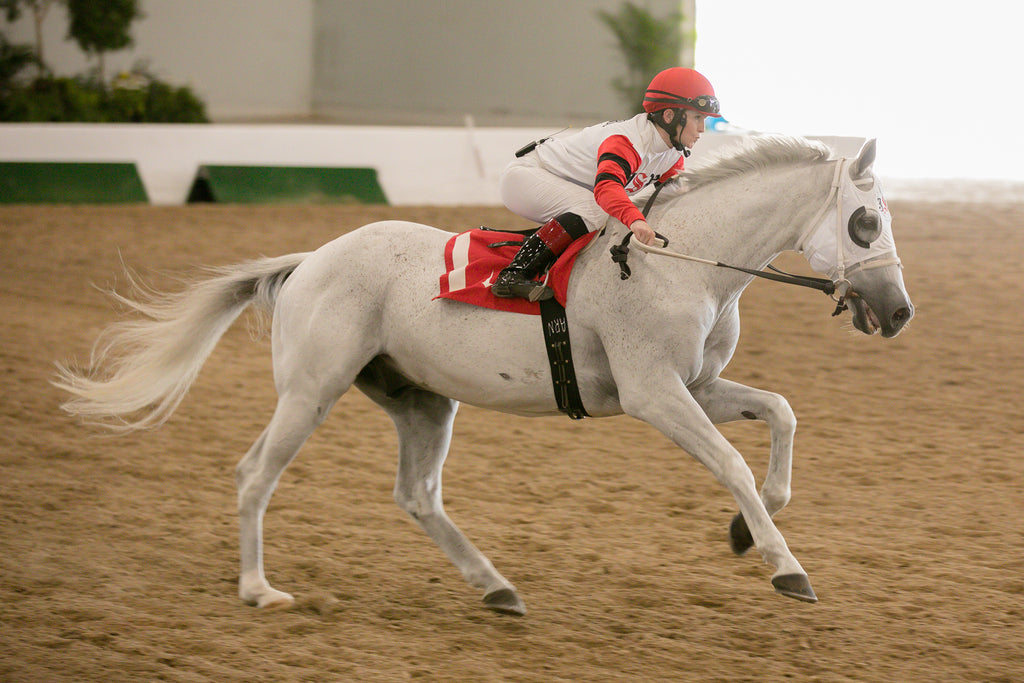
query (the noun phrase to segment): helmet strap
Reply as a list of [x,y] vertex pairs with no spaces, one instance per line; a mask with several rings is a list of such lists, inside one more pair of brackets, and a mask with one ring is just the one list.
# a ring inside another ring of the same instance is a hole
[[671,123],[664,122],[664,109],[656,112],[649,113],[648,118],[657,126],[665,131],[673,148],[684,153],[685,156],[689,156],[690,150],[683,146],[679,138],[679,134],[686,125],[688,120],[686,108],[668,109],[674,113]]

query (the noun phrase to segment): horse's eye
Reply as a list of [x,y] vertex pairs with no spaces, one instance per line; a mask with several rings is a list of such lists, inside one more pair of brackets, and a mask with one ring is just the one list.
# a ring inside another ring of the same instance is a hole
[[862,248],[866,248],[881,235],[882,223],[878,212],[862,206],[855,211],[848,222],[848,232],[853,242]]

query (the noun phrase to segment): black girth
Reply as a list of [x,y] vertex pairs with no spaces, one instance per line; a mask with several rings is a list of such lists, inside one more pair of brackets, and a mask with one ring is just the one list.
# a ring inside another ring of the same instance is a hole
[[[558,410],[573,419],[581,419],[589,416],[583,405],[575,374],[565,308],[553,297],[538,301],[540,309],[542,326],[546,350],[552,375],[552,385]],[[492,243],[487,246],[494,248],[511,245],[521,245],[521,241],[510,240]],[[507,231],[518,232],[527,236],[537,230]],[[482,225],[481,229],[491,230]]]
[[573,419],[581,419],[589,416],[583,405],[575,375],[565,308],[553,297],[539,301],[546,349],[552,373],[553,388],[558,409]]

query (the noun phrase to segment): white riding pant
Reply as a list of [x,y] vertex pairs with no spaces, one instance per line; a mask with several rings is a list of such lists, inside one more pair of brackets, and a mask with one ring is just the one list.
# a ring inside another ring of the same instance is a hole
[[509,210],[524,218],[542,224],[563,213],[572,212],[581,217],[589,231],[599,230],[605,226],[610,216],[596,202],[592,188],[577,183],[554,174],[543,168],[536,154],[530,153],[509,163],[502,173],[499,182],[502,201]]

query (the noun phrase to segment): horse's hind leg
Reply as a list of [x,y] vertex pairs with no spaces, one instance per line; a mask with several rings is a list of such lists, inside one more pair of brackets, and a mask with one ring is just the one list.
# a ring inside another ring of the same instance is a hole
[[263,564],[263,543],[262,524],[265,511],[281,475],[306,440],[323,419],[326,410],[319,410],[311,397],[286,393],[280,397],[274,414],[269,424],[236,468],[240,527],[240,550],[241,568],[239,580],[239,595],[246,603],[260,607],[289,603],[294,599],[289,594],[272,588],[265,578]]
[[468,583],[484,592],[484,602],[490,608],[500,612],[521,615],[527,611],[511,583],[498,573],[492,564],[465,536],[445,514],[442,499],[442,469],[451,442],[452,425],[459,404],[454,400],[412,387],[406,387],[388,397],[380,384],[367,382],[363,374],[356,385],[386,410],[396,426],[399,442],[399,460],[394,495],[396,501],[434,541],[461,572]]

